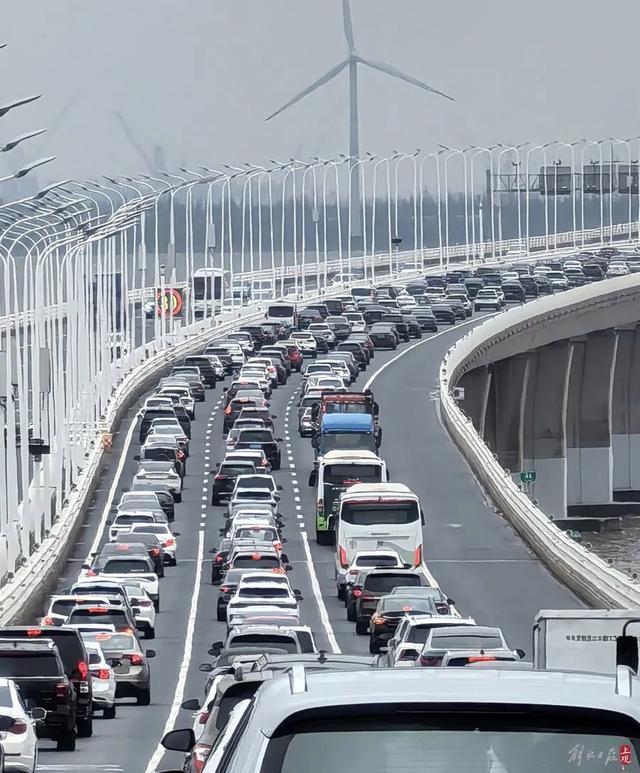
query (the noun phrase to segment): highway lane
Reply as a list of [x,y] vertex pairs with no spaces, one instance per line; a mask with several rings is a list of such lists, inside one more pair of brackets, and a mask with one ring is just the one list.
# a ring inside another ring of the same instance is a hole
[[[503,519],[486,504],[474,478],[438,421],[437,404],[431,399],[443,353],[474,321],[431,335],[381,373],[372,385],[380,406],[384,435],[381,453],[389,464],[392,478],[405,483],[420,494],[427,517],[425,547],[430,569],[446,592],[455,599],[462,614],[472,614],[478,622],[502,626],[512,646],[530,650],[531,626],[535,612],[546,606],[575,606],[579,602],[548,573]],[[183,699],[201,697],[205,676],[197,670],[200,663],[211,660],[206,651],[214,640],[225,638],[225,626],[214,619],[218,588],[210,585],[210,552],[218,542],[224,507],[210,507],[210,469],[224,457],[219,384],[197,408],[183,502],[176,507],[175,529],[180,532],[177,568],[168,568],[161,586],[161,612],[157,621],[157,639],[146,643],[158,653],[152,664],[152,706],[120,705],[116,720],[96,720],[93,739],[79,740],[76,754],[52,752],[50,742],[43,741],[40,768],[88,772],[109,764],[126,773],[144,773],[181,766],[182,755],[164,752],[157,747],[166,728],[191,726],[191,714],[178,708]],[[298,437],[296,404],[301,378],[294,374],[287,385],[274,391],[272,401],[278,435],[283,437],[283,466],[274,476],[283,487],[281,509],[286,518],[286,551],[294,567],[290,579],[303,593],[302,615],[323,649],[361,654],[368,651],[368,638],[357,636],[335,594],[333,550],[315,543],[315,495],[307,480],[314,456],[308,439]],[[119,480],[114,484],[126,432],[139,406],[131,410],[116,440],[111,465],[105,473],[80,540],[60,582],[60,589],[76,576],[95,536],[112,487],[116,491],[115,502],[127,487],[136,468],[137,430],[124,457]],[[379,352],[353,388],[360,388],[382,365],[397,356],[392,352]]]

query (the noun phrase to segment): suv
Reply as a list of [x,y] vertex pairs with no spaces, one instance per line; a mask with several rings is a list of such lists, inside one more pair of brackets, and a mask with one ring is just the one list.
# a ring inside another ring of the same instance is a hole
[[66,674],[59,651],[50,638],[28,641],[13,638],[0,640],[0,670],[4,676],[12,680],[19,689],[21,698],[27,705],[39,707],[39,712],[31,716],[45,721],[37,727],[38,734],[53,738],[56,742],[58,751],[74,751],[76,746],[77,700],[77,693]]
[[70,682],[76,695],[75,718],[78,733],[78,737],[90,737],[92,733],[92,682],[89,670],[89,660],[82,638],[77,630],[60,627],[29,627],[5,626],[0,629],[0,638],[25,639],[32,641],[42,639],[50,639],[55,644],[63,665],[64,671]]
[[419,568],[403,569],[375,569],[362,570],[351,591],[351,595],[355,600],[355,604],[347,606],[347,612],[348,620],[356,623],[356,634],[363,635],[368,634],[370,619],[376,608],[379,600],[382,596],[391,592],[393,588],[399,586],[416,587],[429,586],[428,580],[424,572]]

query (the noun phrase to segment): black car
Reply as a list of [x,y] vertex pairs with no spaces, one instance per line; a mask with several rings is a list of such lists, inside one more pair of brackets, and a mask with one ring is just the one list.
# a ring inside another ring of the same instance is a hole
[[172,491],[166,484],[161,481],[145,480],[134,483],[131,487],[131,491],[147,491],[154,492],[157,496],[161,507],[166,515],[169,522],[175,521],[175,501],[173,497]]
[[427,287],[432,288],[440,288],[445,289],[447,285],[447,282],[445,278],[441,276],[428,276],[426,280]]
[[367,305],[362,312],[365,323],[370,326],[384,320],[388,313],[388,309],[386,307],[376,304],[372,305]]
[[570,287],[578,287],[583,285],[587,283],[587,279],[582,268],[574,268],[570,267],[563,270],[567,278]]
[[412,338],[418,339],[422,337],[422,328],[419,321],[413,312],[409,313],[403,312],[402,315],[407,325],[408,329],[409,337]]
[[398,312],[392,312],[385,317],[385,321],[395,326],[401,339],[405,341],[410,341],[409,328],[404,316]]
[[206,347],[205,354],[209,355],[209,354],[217,356],[223,367],[226,375],[231,375],[234,369],[233,359],[226,348],[221,346],[214,345]]
[[233,544],[232,540],[228,537],[223,537],[219,543],[217,548],[210,551],[214,556],[211,568],[211,584],[218,584],[221,582],[225,572],[226,561]]
[[582,269],[586,279],[589,281],[598,281],[606,279],[606,271],[597,263],[583,263]]
[[254,345],[255,350],[259,351],[262,346],[266,344],[267,340],[267,334],[264,328],[260,325],[256,324],[257,325],[245,325],[239,328],[239,332],[247,332],[251,335]]
[[352,354],[360,370],[365,370],[370,360],[370,353],[365,347],[357,341],[354,341],[347,339],[336,346],[335,352],[347,352]]
[[[77,702],[78,696],[66,673],[61,656],[56,646],[49,638],[25,642],[22,637],[12,638],[0,642],[0,666],[3,676],[12,679],[19,690],[24,705],[34,707],[35,714],[32,718],[41,720],[36,726],[37,736],[45,736],[56,741],[58,751],[75,751],[76,745]],[[26,732],[27,728],[23,726],[22,730],[8,731],[19,733]],[[77,735],[81,735],[79,727]],[[88,657],[86,663],[88,672]]]
[[450,308],[453,312],[455,321],[464,321],[467,317],[467,312],[462,301],[454,298],[447,298],[446,303]]
[[550,280],[545,276],[535,276],[534,279],[537,286],[539,295],[550,295],[554,293],[554,290]]
[[[369,622],[369,650],[371,654],[378,654],[381,648],[394,634],[399,623],[406,614],[417,615],[423,614],[435,616],[439,613],[433,598],[426,596],[418,596],[389,594],[381,597]],[[408,592],[412,589],[408,588]]]
[[437,323],[430,307],[423,307],[415,310],[413,313],[423,331],[432,332],[437,332]]
[[360,573],[351,591],[352,596],[355,600],[355,605],[351,606],[347,605],[348,620],[356,623],[356,633],[360,635],[368,633],[369,629],[369,622],[378,604],[379,599],[392,591],[394,587],[403,586],[411,586],[420,587],[429,585],[427,578],[421,570],[412,568],[406,569],[382,569],[374,568]]
[[281,452],[278,444],[283,439],[279,438],[275,438],[271,429],[266,428],[262,429],[245,429],[241,430],[233,450],[252,449],[262,449],[270,463],[273,470],[279,470],[281,466]]
[[520,283],[524,290],[526,298],[534,298],[538,297],[539,293],[538,285],[535,277],[531,276],[520,276]]
[[238,461],[236,462],[222,462],[218,468],[215,474],[212,486],[211,504],[215,506],[220,504],[224,501],[228,500],[235,486],[236,480],[239,475],[251,474],[256,472],[255,465],[247,461]]
[[523,303],[526,301],[526,296],[525,289],[519,281],[511,280],[502,283],[501,288],[505,298],[505,301]]
[[205,355],[192,355],[184,358],[183,363],[184,366],[196,366],[199,368],[202,379],[207,387],[214,388],[217,382],[216,373],[211,361]]
[[[37,627],[5,626],[0,629],[0,639],[27,639],[31,641],[42,640],[52,640],[57,649],[66,675],[76,696],[75,715],[75,721],[78,737],[90,737],[93,731],[92,720],[92,709],[93,693],[91,676],[89,670],[89,659],[80,633],[76,629],[50,626]],[[67,742],[71,742],[70,737],[66,736]]]
[[456,316],[450,304],[446,303],[433,303],[431,306],[431,310],[436,321],[436,323],[440,323],[452,325],[456,325]]
[[395,350],[399,343],[399,337],[396,326],[392,324],[379,322],[370,327],[369,335],[374,345],[375,349],[388,348]]

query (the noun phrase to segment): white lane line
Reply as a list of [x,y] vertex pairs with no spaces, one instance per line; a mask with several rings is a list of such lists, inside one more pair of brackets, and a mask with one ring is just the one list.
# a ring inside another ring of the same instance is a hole
[[[300,531],[307,560],[307,567],[310,577],[311,585],[319,611],[320,619],[326,633],[328,641],[333,653],[337,654],[341,654],[341,650],[336,639],[322,595],[308,541],[307,534],[305,531]],[[151,773],[150,770],[145,773]]]
[[[198,534],[198,549],[193,591],[187,626],[184,650],[175,691],[169,714],[161,737],[173,729],[184,695],[184,691],[191,661],[194,634],[197,616],[201,584],[204,549],[204,531],[200,530]],[[145,770],[145,773],[155,773],[156,768],[165,754],[165,750],[159,743]]]
[[90,548],[86,561],[91,563],[92,554],[97,553],[100,545],[113,502],[127,458],[133,435],[138,422],[137,412],[127,431],[118,464],[98,526],[95,538]]
[[494,314],[486,314],[473,317],[452,327],[440,331],[426,338],[423,338],[412,345],[401,351],[391,359],[384,363],[372,374],[363,387],[363,391],[370,388],[377,377],[388,367],[417,347],[448,333],[479,321],[487,317],[494,316]]

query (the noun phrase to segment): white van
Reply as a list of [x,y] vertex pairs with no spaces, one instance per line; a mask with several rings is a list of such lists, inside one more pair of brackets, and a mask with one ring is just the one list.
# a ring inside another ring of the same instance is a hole
[[265,318],[266,323],[279,324],[295,329],[297,327],[298,319],[297,310],[295,304],[285,303],[274,303],[269,305],[266,311]]
[[334,545],[335,535],[335,523],[340,503],[340,496],[356,483],[379,483],[388,481],[386,462],[371,451],[359,451],[333,450],[318,459],[317,468],[314,468],[309,478],[309,485],[316,485],[316,541],[320,544]]
[[336,579],[347,570],[357,551],[393,548],[397,551],[402,561],[409,566],[420,566],[423,561],[423,542],[422,529],[424,518],[418,497],[405,484],[382,482],[373,484],[365,483],[352,485],[341,497],[336,530]]

